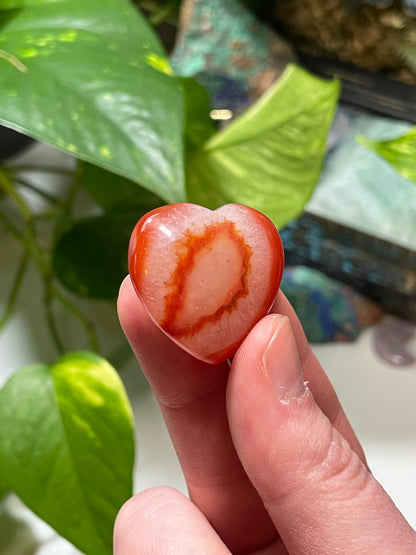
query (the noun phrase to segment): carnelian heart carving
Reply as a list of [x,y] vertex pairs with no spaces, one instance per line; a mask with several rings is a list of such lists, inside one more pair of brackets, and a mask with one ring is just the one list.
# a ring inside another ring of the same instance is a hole
[[129,248],[129,271],[136,291],[154,322],[174,341],[195,357],[212,364],[217,364],[233,354],[256,322],[268,313],[277,293],[283,272],[284,258],[282,243],[278,232],[273,223],[263,214],[246,206],[235,204],[228,204],[214,211],[190,203],[178,203],[154,209],[139,220],[132,233]]

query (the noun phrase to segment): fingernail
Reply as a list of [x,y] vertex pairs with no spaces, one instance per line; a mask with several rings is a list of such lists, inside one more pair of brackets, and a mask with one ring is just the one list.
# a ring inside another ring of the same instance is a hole
[[278,397],[282,403],[287,404],[292,400],[300,399],[305,393],[307,389],[304,379],[296,343],[288,317],[284,316],[280,320],[266,348],[263,353],[262,360],[265,373],[269,379]]

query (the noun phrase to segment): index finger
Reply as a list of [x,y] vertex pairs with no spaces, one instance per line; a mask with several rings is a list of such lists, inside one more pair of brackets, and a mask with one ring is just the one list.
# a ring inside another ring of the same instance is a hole
[[121,286],[118,303],[119,318],[123,329],[158,401],[178,456],[192,501],[197,505],[232,552],[254,551],[276,539],[277,533],[256,491],[248,479],[235,450],[229,429],[225,400],[229,369],[228,362],[213,366],[195,359],[171,341],[151,320],[135,292],[128,277]]

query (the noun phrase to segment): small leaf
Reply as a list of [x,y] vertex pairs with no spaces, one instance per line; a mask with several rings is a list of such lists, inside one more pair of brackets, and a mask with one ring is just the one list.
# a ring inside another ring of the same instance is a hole
[[379,155],[397,171],[403,177],[416,183],[416,126],[409,129],[406,133],[394,139],[381,141],[373,140],[360,135],[356,137],[357,142],[363,146]]
[[250,108],[196,151],[191,151],[188,156],[187,187],[189,200],[213,209],[223,204],[235,202],[245,204],[257,209],[269,216],[277,226],[282,226],[300,213],[311,195],[319,177],[326,149],[326,137],[337,103],[339,86],[336,81],[328,82],[315,77],[298,67],[291,65],[280,79]]
[[117,213],[83,219],[75,222],[71,228],[61,236],[55,247],[53,255],[53,268],[57,277],[64,286],[76,294],[88,297],[104,299],[115,299],[121,282],[128,272],[127,257],[129,239],[134,225],[145,210],[132,213],[121,214]]
[[0,392],[0,472],[23,502],[64,537],[85,553],[92,555],[112,554],[112,529],[117,512],[132,492],[132,471],[134,455],[133,422],[131,409],[123,386],[115,370],[103,359],[91,353],[77,352],[67,354],[52,365],[35,365],[21,369],[6,384]]
[[183,154],[183,140],[184,110],[183,93],[177,79],[161,67],[168,66],[166,55],[159,40],[137,8],[129,0],[26,0],[20,2],[22,8],[0,12],[0,120],[4,125],[20,131],[87,161],[91,162],[139,183],[169,202],[184,201]]
[[119,212],[125,210],[131,211],[135,210],[142,211],[148,211],[165,203],[159,197],[132,181],[110,172],[98,166],[86,163],[82,163],[82,183],[95,202],[107,212]]

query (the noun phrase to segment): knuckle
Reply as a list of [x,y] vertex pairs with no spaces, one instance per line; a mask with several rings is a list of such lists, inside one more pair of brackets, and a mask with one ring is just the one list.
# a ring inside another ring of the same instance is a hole
[[325,448],[319,451],[310,471],[308,474],[308,479],[318,485],[322,493],[330,493],[333,499],[337,494],[344,499],[354,497],[371,486],[375,482],[367,468],[360,458],[351,448],[346,439],[333,428],[331,426],[329,437]]

